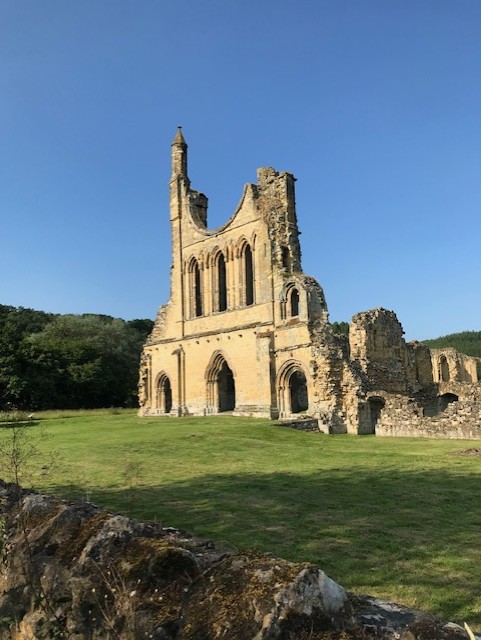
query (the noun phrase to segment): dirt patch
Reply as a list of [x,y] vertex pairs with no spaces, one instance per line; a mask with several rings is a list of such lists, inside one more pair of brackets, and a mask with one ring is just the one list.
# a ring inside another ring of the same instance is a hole
[[463,456],[481,456],[481,448],[467,448],[462,450],[453,452],[452,455]]

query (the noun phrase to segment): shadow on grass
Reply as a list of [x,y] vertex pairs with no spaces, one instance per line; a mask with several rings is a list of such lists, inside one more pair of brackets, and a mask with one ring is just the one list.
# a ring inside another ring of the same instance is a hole
[[33,427],[40,425],[38,421],[30,420],[20,420],[22,421],[14,420],[10,421],[6,420],[7,421],[0,421],[0,429],[24,428]]
[[[481,492],[481,475],[455,474],[439,470],[411,471],[387,470],[377,471],[339,469],[302,475],[286,473],[217,475],[206,475],[185,481],[153,486],[141,485],[124,489],[89,487],[90,500],[97,504],[142,519],[152,519],[237,548],[253,548],[270,552],[290,560],[313,562],[346,587],[372,593],[427,609],[445,618],[460,621],[472,619],[474,611],[481,610],[478,570],[481,561],[479,496]],[[86,489],[77,485],[51,487],[52,491],[64,497],[85,499]]]

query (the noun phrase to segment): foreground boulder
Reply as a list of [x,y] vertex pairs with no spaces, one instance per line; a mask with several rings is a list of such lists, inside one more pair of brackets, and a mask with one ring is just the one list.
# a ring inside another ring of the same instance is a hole
[[79,640],[151,638],[155,640],[367,640],[380,638],[406,640],[455,640],[468,637],[461,628],[389,603],[348,593],[317,567],[304,563],[292,563],[258,552],[219,554],[211,542],[197,539],[183,532],[154,523],[144,523],[102,510],[91,504],[62,501],[0,481],[0,503],[3,514],[3,545],[0,581],[0,639],[33,640],[66,638]]

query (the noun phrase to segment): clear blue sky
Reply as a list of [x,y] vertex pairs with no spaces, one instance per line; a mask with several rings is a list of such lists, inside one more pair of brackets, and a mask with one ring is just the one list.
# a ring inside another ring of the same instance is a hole
[[193,187],[206,193],[210,201],[210,228],[223,223],[233,213],[245,182],[254,182],[257,168],[264,165],[295,173],[304,271],[317,278],[325,291],[332,320],[347,320],[358,311],[381,306],[396,311],[409,339],[433,337],[459,330],[481,330],[480,264],[481,204],[481,2],[477,0],[202,0],[0,0],[0,303],[62,313],[103,313],[125,318],[154,317],[158,306],[168,300],[170,247],[167,186],[170,169],[170,144],[180,123],[189,146],[189,171]]

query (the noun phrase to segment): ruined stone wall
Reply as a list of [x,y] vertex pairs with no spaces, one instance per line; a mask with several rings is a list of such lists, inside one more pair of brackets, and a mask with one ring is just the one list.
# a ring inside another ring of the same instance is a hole
[[444,382],[453,381],[473,383],[478,382],[477,369],[478,358],[477,358],[460,353],[453,348],[446,348],[442,349],[431,349],[433,376],[435,382]]
[[434,380],[433,377],[433,373],[431,355],[430,349],[425,345],[416,341],[414,341],[407,344],[407,348],[413,353],[415,365],[415,376],[417,381],[421,387],[424,387],[432,384]]
[[481,439],[481,402],[463,401],[451,402],[434,416],[426,416],[423,408],[420,404],[405,396],[384,394],[385,406],[374,429],[377,436],[420,437],[458,439]]
[[472,384],[468,382],[451,381],[447,382],[442,382],[437,385],[438,393],[439,395],[448,394],[455,394],[459,399],[474,402],[481,402],[481,383]]
[[404,332],[394,312],[380,308],[356,314],[352,319],[349,336],[351,358],[365,375],[369,389],[380,389],[393,393],[407,393],[412,389],[417,387],[415,358],[413,350],[408,348],[403,337]]

